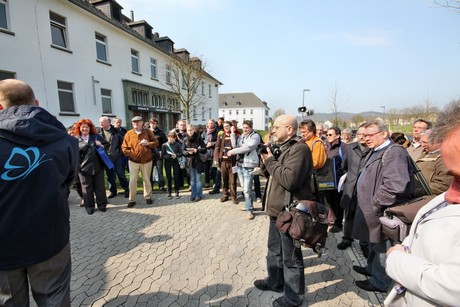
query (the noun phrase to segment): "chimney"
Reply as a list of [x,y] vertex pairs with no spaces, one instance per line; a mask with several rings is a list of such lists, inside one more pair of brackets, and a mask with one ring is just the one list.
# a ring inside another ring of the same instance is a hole
[[130,10],[131,16],[131,21],[134,21],[134,14],[133,10]]

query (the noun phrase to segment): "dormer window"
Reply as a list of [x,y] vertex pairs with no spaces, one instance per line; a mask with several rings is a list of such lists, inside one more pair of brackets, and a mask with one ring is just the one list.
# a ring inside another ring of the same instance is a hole
[[226,102],[223,103],[225,104],[223,105],[228,106],[228,103]]
[[239,106],[241,106],[241,102],[237,101],[236,104]]

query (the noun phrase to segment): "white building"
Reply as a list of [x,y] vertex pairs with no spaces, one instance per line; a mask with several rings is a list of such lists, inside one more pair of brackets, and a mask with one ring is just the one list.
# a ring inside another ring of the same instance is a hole
[[[175,50],[173,41],[167,37],[160,37],[146,21],[134,21],[134,14],[129,18],[122,14],[122,7],[114,0],[56,0],[18,1],[0,0],[0,79],[13,78],[23,80],[32,86],[41,105],[54,115],[67,126],[82,118],[88,118],[97,124],[100,116],[121,117],[130,129],[129,120],[136,115],[140,115],[146,120],[151,117],[158,117],[162,126],[166,129],[174,127],[176,121],[183,117],[180,104],[168,85],[167,78],[170,73],[167,68],[172,56],[188,60],[189,54],[185,49]],[[206,73],[197,95],[202,95],[202,104],[197,107],[193,124],[205,124],[208,118],[217,117],[219,80]]]
[[219,117],[223,117],[227,120],[237,120],[241,128],[243,120],[253,120],[253,128],[257,130],[263,130],[268,131],[269,117],[269,108],[266,102],[261,100],[253,93],[224,93],[219,95]]

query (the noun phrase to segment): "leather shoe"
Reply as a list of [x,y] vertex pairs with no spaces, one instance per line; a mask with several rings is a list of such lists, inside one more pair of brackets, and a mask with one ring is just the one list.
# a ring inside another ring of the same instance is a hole
[[99,208],[99,211],[104,212],[108,211],[107,210],[105,206],[104,208]]
[[148,204],[152,204],[153,203],[152,199],[147,199],[146,202]]
[[369,257],[369,249],[368,245],[360,245],[363,255],[366,259]]
[[362,275],[368,276],[372,276],[372,274],[368,272],[366,268],[359,266],[354,265],[353,267],[352,267],[354,271]]
[[335,225],[333,225],[329,230],[329,232],[334,233],[338,233],[342,231],[342,227]]
[[235,205],[239,204],[239,201],[236,199],[232,199],[233,204],[235,204]]
[[362,281],[355,281],[356,286],[357,286],[362,289],[366,291],[383,292],[388,292],[385,290],[381,290],[376,287],[369,282],[369,280],[364,280]]
[[272,306],[275,307],[295,307],[303,305],[301,304],[303,303],[298,304],[294,304],[286,299],[284,296],[281,296],[273,301]]
[[116,195],[117,197],[117,193],[111,193],[106,197],[110,199],[115,197]]
[[131,208],[135,206],[136,204],[136,202],[129,202],[127,206],[129,208]]
[[220,192],[218,191],[213,190],[209,191],[209,193],[210,195],[217,194]]
[[86,210],[88,215],[92,215],[94,212],[94,208],[89,208]]
[[349,242],[344,241],[340,242],[337,246],[337,248],[340,250],[344,250],[348,248],[349,246],[350,248],[352,244]]
[[228,201],[228,197],[227,196],[223,196],[220,200],[220,202],[224,202]]
[[254,282],[254,286],[260,290],[265,291],[272,291],[280,293],[284,292],[282,288],[276,289],[278,288],[273,288],[268,285],[265,279],[261,279],[259,280],[255,280]]

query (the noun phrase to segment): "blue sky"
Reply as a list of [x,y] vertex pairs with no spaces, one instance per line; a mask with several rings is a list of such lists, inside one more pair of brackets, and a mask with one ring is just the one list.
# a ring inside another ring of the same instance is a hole
[[207,71],[224,84],[219,88],[220,93],[237,92],[253,92],[261,99],[267,102],[272,111],[282,107],[287,113],[295,113],[302,102],[304,89],[310,89],[305,95],[305,105],[317,112],[331,112],[331,98],[333,91],[337,89],[339,110],[349,112],[377,111],[406,108],[424,104],[428,100],[434,105],[441,108],[453,99],[460,99],[460,13],[436,6],[433,0],[348,0],[294,1],[252,0],[116,0],[124,8],[123,13],[130,17],[130,10],[134,11],[136,20],[145,20],[162,36],[169,36],[175,43],[175,48],[185,48],[193,55],[202,57],[207,65]]

